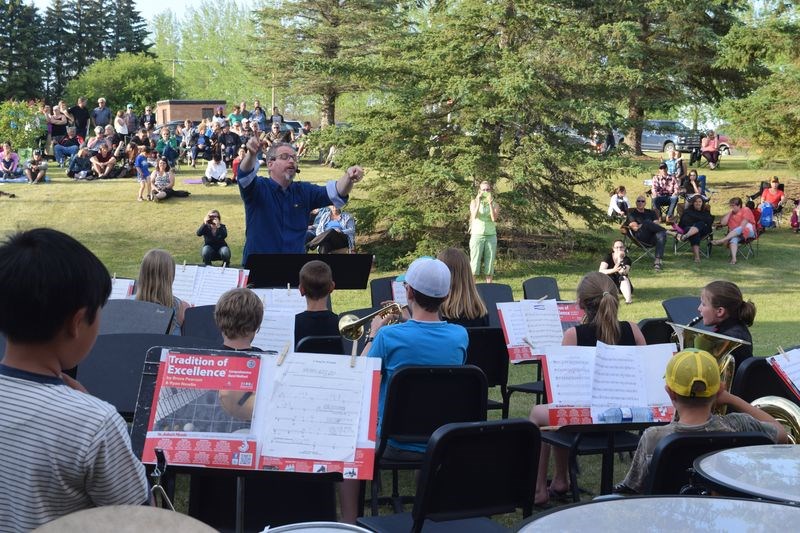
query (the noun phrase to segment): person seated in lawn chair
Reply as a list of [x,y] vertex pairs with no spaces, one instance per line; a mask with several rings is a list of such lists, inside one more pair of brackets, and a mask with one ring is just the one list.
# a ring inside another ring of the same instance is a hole
[[331,205],[321,216],[316,228],[316,237],[308,243],[308,248],[312,249],[318,246],[320,254],[335,253],[354,253],[355,227],[355,219],[348,213],[342,212],[336,205]]
[[679,196],[679,180],[674,176],[667,173],[667,164],[661,163],[657,174],[653,177],[651,193],[652,197],[652,209],[660,214],[660,209],[664,206],[668,206],[667,215],[667,220],[673,217]]
[[773,209],[773,215],[777,215],[782,212],[785,196],[784,191],[777,176],[773,176],[770,182],[770,186],[762,191],[761,198],[762,203],[767,202],[771,204]]
[[160,137],[156,144],[156,152],[162,157],[166,158],[169,163],[170,167],[174,167],[177,161],[179,154],[178,139],[170,133],[169,128],[165,126],[160,129]]
[[707,208],[703,196],[699,194],[695,194],[692,198],[691,202],[688,207],[684,210],[679,222],[674,228],[678,234],[676,238],[679,242],[688,241],[691,245],[695,263],[700,263],[700,243],[702,238],[711,233],[713,226],[713,217]]
[[720,223],[728,226],[729,231],[724,238],[712,241],[712,245],[728,245],[731,255],[730,264],[734,265],[737,261],[737,254],[739,242],[757,238],[757,233],[755,227],[756,222],[752,211],[743,205],[741,198],[736,197],[731,199],[729,203],[730,211],[721,218]]
[[659,217],[654,211],[645,208],[646,201],[644,196],[640,195],[637,199],[635,209],[630,209],[628,215],[625,227],[629,228],[637,240],[644,244],[655,247],[655,258],[654,267],[656,271],[661,271],[666,239],[666,229],[658,223]]

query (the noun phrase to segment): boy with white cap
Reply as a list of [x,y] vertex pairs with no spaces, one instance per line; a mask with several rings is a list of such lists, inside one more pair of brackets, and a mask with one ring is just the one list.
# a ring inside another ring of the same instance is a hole
[[[686,349],[674,355],[668,363],[665,376],[666,390],[680,419],[667,425],[648,428],[643,434],[636,451],[629,471],[622,483],[616,490],[620,492],[643,492],[648,478],[650,462],[658,442],[669,434],[684,432],[745,432],[750,431],[763,432],[776,443],[787,443],[787,435],[784,427],[771,416],[720,386],[719,368],[716,359],[706,351],[694,349]],[[737,411],[726,415],[717,415],[710,413],[714,405],[727,405]]]
[[[376,317],[371,324],[371,329],[362,355],[382,358],[382,375],[379,402],[378,419],[380,428],[388,382],[400,367],[411,365],[438,366],[465,364],[468,341],[467,331],[461,326],[441,321],[438,309],[449,293],[451,278],[450,270],[441,260],[430,258],[419,258],[410,265],[404,279],[407,300],[412,318],[400,324],[386,325],[391,317]],[[399,443],[390,440],[384,452],[384,457],[397,459],[418,457],[425,453],[426,443]],[[342,487],[342,520],[351,523],[355,522],[358,482],[345,481]]]

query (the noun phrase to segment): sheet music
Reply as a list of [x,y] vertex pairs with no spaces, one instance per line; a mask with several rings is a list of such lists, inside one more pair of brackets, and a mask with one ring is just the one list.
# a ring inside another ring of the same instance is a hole
[[646,393],[646,401],[648,406],[671,405],[671,401],[664,387],[665,383],[664,377],[667,364],[676,351],[676,347],[674,343],[664,343],[637,347],[637,353],[640,354],[641,361],[645,367],[644,374],[644,385]]
[[591,404],[592,398],[592,385],[594,369],[595,347],[563,346],[551,346],[545,349],[545,365],[548,378],[548,390],[550,403],[557,405],[580,406],[587,406]]
[[257,289],[252,289],[262,301],[266,308],[278,308],[290,311],[293,316],[300,312],[305,311],[307,306],[305,298],[300,293],[299,289],[295,288],[288,289],[280,288],[261,288]]
[[133,279],[119,278],[112,278],[112,290],[109,299],[130,299],[133,294],[133,287],[135,283]]
[[264,363],[264,372],[274,374],[273,385],[267,395],[262,432],[259,439],[262,444],[262,455],[266,455],[301,459],[337,461],[354,461],[360,421],[362,414],[363,384],[372,374],[372,365],[367,365],[366,358],[357,358],[356,368],[350,368],[350,357],[319,354],[302,354],[302,356],[288,356],[281,366],[277,366],[275,357]]
[[800,383],[800,348],[797,348],[768,358],[767,359],[771,366],[777,366],[779,370],[779,374],[782,372],[785,377],[789,380],[797,394]]
[[238,287],[241,272],[237,269],[211,266],[207,266],[197,273],[199,279],[196,285],[196,291],[193,296],[194,300],[189,300],[194,306],[206,305],[215,305],[222,294],[231,289]]
[[501,312],[503,326],[510,346],[516,346],[525,345],[529,343],[533,345],[532,352],[536,355],[543,354],[547,347],[560,345],[563,339],[563,334],[556,299],[548,300],[525,300],[518,302],[497,302],[497,307]]
[[186,302],[193,303],[195,290],[195,281],[197,276],[197,272],[199,268],[197,265],[176,265],[175,274],[172,286],[173,295]]
[[644,366],[641,361],[642,355],[637,351],[635,346],[611,346],[598,341],[596,350],[592,388],[592,406],[601,412],[610,407],[633,407],[645,406],[647,402],[644,386]]
[[253,341],[252,345],[266,351],[271,350],[281,353],[287,344],[292,352],[294,348],[294,331],[295,321],[294,314],[290,314],[287,310],[273,307],[268,307],[264,309],[264,314],[260,328]]
[[403,282],[396,281],[392,281],[391,285],[392,293],[392,300],[402,306],[408,304],[406,293],[405,286]]

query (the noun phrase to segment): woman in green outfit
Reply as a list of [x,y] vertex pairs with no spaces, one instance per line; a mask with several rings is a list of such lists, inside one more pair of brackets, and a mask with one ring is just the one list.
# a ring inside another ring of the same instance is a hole
[[482,258],[487,284],[492,282],[497,247],[496,222],[498,211],[498,207],[493,198],[491,185],[487,180],[480,183],[478,194],[470,203],[470,262],[473,275],[478,276],[480,272],[481,260]]

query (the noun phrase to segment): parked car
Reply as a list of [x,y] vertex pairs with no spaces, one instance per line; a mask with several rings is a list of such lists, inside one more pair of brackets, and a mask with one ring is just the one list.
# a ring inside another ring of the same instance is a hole
[[[186,120],[174,120],[163,124],[159,124],[155,125],[154,130],[156,132],[160,132],[161,128],[165,126],[169,128],[170,134],[174,134],[177,125],[183,125]],[[192,121],[193,127],[199,126],[200,122],[201,121]]]
[[641,145],[642,149],[669,152],[675,149],[681,152],[689,153],[700,147],[700,143],[702,137],[700,132],[690,129],[680,122],[672,120],[646,120],[642,133]]

